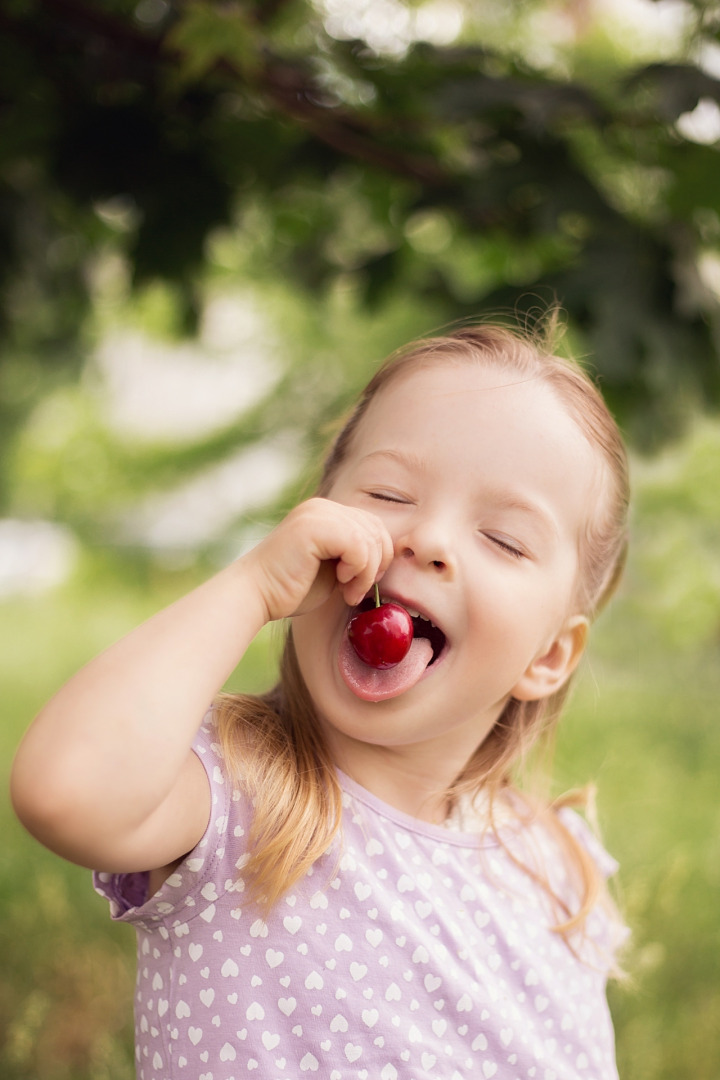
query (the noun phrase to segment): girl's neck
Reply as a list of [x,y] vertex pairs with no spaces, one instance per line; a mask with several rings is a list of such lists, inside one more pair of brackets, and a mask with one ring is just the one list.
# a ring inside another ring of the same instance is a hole
[[450,775],[445,778],[438,775],[437,756],[433,755],[432,761],[419,754],[409,755],[404,748],[400,753],[393,748],[359,745],[353,754],[338,754],[335,758],[337,766],[353,780],[383,802],[419,820],[438,825],[444,824],[450,811],[447,789],[456,774]]

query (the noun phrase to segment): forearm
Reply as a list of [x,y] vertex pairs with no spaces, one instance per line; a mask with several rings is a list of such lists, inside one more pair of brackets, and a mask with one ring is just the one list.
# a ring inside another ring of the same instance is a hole
[[68,681],[40,713],[20,746],[13,769],[12,794],[18,814],[33,832],[36,820],[42,829],[42,817],[53,818],[61,829],[88,815],[108,814],[114,830],[139,828],[169,794],[181,773],[193,739],[207,707],[268,617],[248,562],[238,561],[107,649]]

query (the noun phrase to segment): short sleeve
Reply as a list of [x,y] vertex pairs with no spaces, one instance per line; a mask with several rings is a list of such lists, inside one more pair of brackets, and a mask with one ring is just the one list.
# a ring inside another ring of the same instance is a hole
[[566,807],[558,811],[558,816],[563,825],[573,837],[588,853],[602,875],[606,880],[615,875],[619,868],[619,864],[605,848],[585,820],[576,811]]
[[[222,864],[231,819],[242,815],[243,802],[233,792],[231,783],[224,767],[221,749],[215,738],[211,715],[207,715],[193,743],[192,749],[205,769],[211,793],[211,810],[205,833],[194,849],[187,855],[154,896],[148,896],[149,873],[119,873],[93,872],[93,883],[96,891],[108,901],[112,920],[127,922],[149,931],[163,923],[181,919],[186,921],[208,910],[208,898],[217,896],[216,882],[222,878]],[[236,836],[244,832],[243,826],[235,824],[233,830]],[[222,882],[222,888],[233,888],[232,880]]]
[[[602,889],[599,901],[588,915],[582,940],[578,942],[578,951],[586,954],[586,959],[597,966],[609,969],[616,967],[616,956],[629,939],[630,931],[607,891]],[[585,849],[605,881],[614,876],[619,868],[618,862],[605,848],[585,820],[571,808],[562,808],[558,814],[560,821],[577,842]]]

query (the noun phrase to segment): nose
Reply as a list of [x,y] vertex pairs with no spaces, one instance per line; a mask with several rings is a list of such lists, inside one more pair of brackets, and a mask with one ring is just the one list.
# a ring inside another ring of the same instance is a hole
[[427,567],[445,575],[453,573],[455,568],[455,557],[449,522],[435,516],[415,520],[397,539],[395,543],[396,557],[400,559],[413,560],[422,568]]

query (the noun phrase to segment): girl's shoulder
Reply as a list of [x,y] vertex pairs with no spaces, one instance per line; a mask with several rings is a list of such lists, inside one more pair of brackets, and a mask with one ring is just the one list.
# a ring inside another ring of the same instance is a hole
[[548,804],[532,800],[515,789],[506,789],[494,800],[491,807],[484,797],[470,801],[464,812],[464,823],[472,822],[475,829],[491,831],[516,854],[542,860],[549,869],[554,865],[560,870],[580,858],[588,865],[592,865],[602,879],[606,880],[618,872],[619,864],[604,846],[598,832],[589,798],[568,799]]
[[554,925],[580,955],[593,957],[598,966],[617,970],[616,955],[629,936],[629,932],[612,896],[611,880],[620,868],[618,862],[606,849],[595,826],[591,799],[570,799],[555,804],[537,803],[515,789],[507,788],[490,805],[484,796],[470,801],[461,816],[465,828],[473,822],[476,829],[494,837],[497,843],[493,857],[496,866],[513,867],[528,893],[546,912],[550,925]]
[[629,938],[629,930],[613,896],[611,881],[619,869],[618,861],[608,852],[599,836],[590,807],[586,815],[570,804],[549,807],[530,831],[529,845],[541,884],[548,892],[556,925],[571,946],[591,964],[619,973],[618,955]]
[[601,876],[606,880],[614,876],[619,868],[619,863],[605,847],[595,826],[591,825],[584,815],[570,806],[561,806],[554,811],[557,820],[570,837],[584,850],[597,868]]

